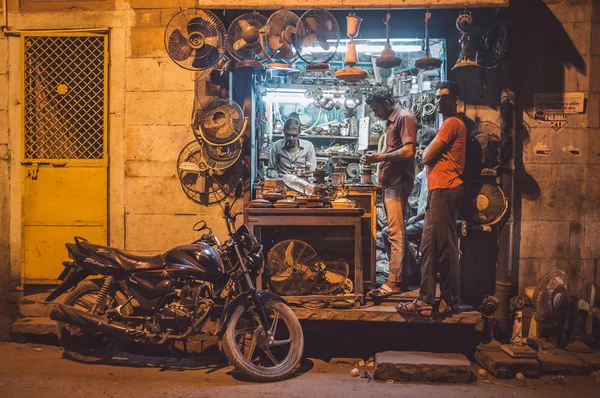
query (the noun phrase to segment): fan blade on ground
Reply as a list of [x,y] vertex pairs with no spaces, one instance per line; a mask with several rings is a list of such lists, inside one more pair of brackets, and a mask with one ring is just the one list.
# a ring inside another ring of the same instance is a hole
[[234,51],[237,51],[244,47],[248,44],[244,39],[239,39],[234,43],[232,47]]
[[193,49],[188,45],[187,38],[183,36],[180,30],[174,30],[169,37],[168,48],[169,55],[176,61],[183,61],[188,58],[189,58],[192,53]]
[[287,265],[293,266],[294,264],[293,253],[294,243],[292,240],[288,246],[285,253],[285,260]]

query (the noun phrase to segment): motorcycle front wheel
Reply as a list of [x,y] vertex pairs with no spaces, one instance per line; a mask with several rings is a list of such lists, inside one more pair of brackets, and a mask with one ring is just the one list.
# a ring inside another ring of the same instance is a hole
[[270,334],[266,332],[260,324],[258,316],[252,307],[248,308],[243,305],[239,306],[234,310],[223,338],[223,350],[231,364],[238,370],[252,380],[265,382],[285,379],[294,372],[302,357],[304,345],[302,328],[296,316],[288,306],[281,302],[270,301],[263,307],[269,321]]

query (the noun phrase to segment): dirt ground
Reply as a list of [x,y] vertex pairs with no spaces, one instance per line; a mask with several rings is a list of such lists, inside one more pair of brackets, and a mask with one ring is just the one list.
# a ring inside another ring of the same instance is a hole
[[5,398],[14,397],[112,397],[135,396],[154,397],[283,397],[354,397],[371,396],[380,398],[387,397],[419,396],[424,397],[512,397],[516,396],[539,397],[588,397],[597,396],[600,382],[591,376],[568,377],[563,380],[550,377],[527,380],[524,384],[515,380],[479,380],[471,384],[447,385],[404,383],[389,383],[349,377],[349,371],[353,366],[346,364],[330,364],[318,359],[304,359],[302,366],[294,377],[285,381],[267,384],[253,383],[243,380],[231,367],[220,364],[215,356],[193,356],[182,359],[155,357],[124,353],[107,364],[99,365],[89,365],[74,362],[63,357],[62,349],[52,345],[0,343],[0,396]]

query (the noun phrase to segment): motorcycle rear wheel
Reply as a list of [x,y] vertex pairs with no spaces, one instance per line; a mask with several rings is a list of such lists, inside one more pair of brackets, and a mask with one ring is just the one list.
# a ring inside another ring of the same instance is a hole
[[258,317],[251,308],[246,308],[242,305],[237,307],[230,319],[229,324],[223,337],[223,350],[229,361],[235,368],[253,381],[269,382],[285,379],[295,371],[302,357],[304,345],[302,328],[294,312],[285,304],[281,302],[270,301],[264,308],[273,332],[272,339],[265,335],[259,322]]
[[[57,333],[60,342],[64,350],[65,355],[76,361],[87,363],[93,363],[100,362],[117,354],[125,347],[126,341],[122,339],[104,334],[81,330],[80,328],[57,321]],[[95,302],[101,288],[91,281],[84,281],[66,296],[63,304],[68,305],[83,310],[90,311],[91,307]],[[108,304],[107,308],[113,308],[125,302],[125,297],[119,292],[109,291],[106,298]],[[123,313],[127,312],[128,306],[125,306]]]

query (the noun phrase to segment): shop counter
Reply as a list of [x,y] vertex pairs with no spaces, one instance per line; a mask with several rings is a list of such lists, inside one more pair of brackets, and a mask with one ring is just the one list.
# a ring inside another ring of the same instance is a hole
[[[359,208],[341,209],[325,208],[247,208],[245,212],[246,223],[250,229],[261,243],[266,246],[265,255],[270,248],[268,243],[276,239],[281,240],[279,236],[266,237],[268,228],[273,235],[273,229],[280,227],[299,227],[306,231],[302,236],[296,237],[302,240],[306,236],[315,238],[320,233],[327,237],[332,235],[324,232],[330,227],[349,229],[347,236],[349,240],[353,241],[352,252],[348,253],[349,247],[342,245],[336,249],[345,254],[344,258],[348,260],[353,276],[354,294],[363,294],[363,273],[362,250],[361,219],[366,210]],[[262,278],[257,279],[257,288],[262,288]],[[311,246],[314,242],[308,242]],[[317,254],[321,255],[318,249]]]

